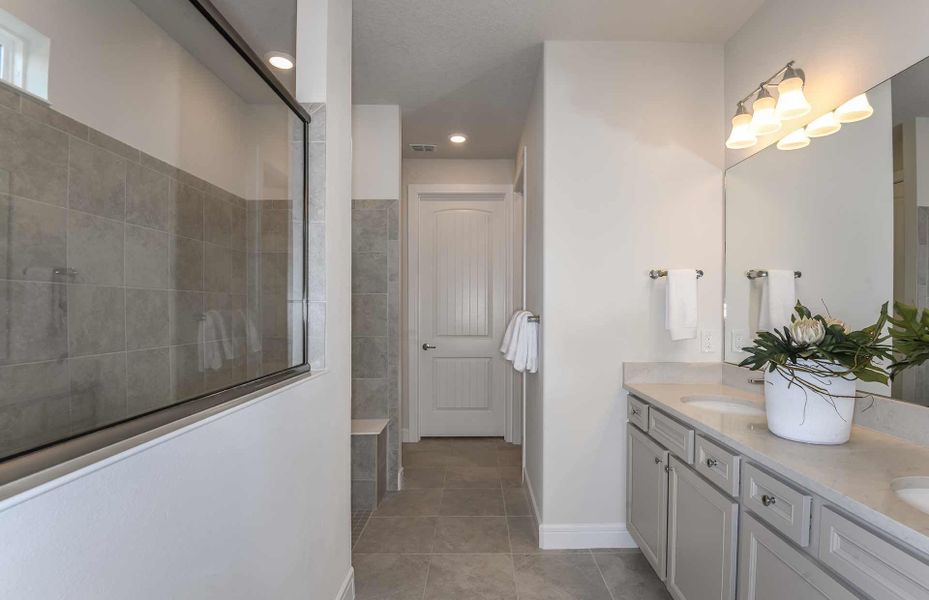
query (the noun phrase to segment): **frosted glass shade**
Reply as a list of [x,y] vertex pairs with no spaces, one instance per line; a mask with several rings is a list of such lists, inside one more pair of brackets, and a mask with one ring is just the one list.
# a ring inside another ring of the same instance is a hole
[[732,127],[730,135],[726,142],[726,146],[731,149],[741,149],[751,147],[757,143],[757,138],[751,127],[752,115],[744,112],[741,112],[733,117],[732,122]]
[[753,112],[751,123],[751,128],[756,135],[767,135],[775,132],[779,130],[781,126],[781,122],[775,112],[775,99],[769,95],[762,95],[752,104]]
[[783,120],[788,120],[802,117],[810,112],[811,106],[805,97],[803,91],[803,80],[799,77],[791,77],[782,81],[778,86],[778,99],[776,105],[775,112],[778,117]]
[[860,94],[844,103],[835,110],[835,119],[841,123],[849,123],[859,121],[870,117],[874,111],[869,102],[866,94]]
[[804,128],[800,128],[790,133],[777,142],[777,148],[783,150],[792,150],[804,148],[810,144],[810,140]]
[[840,130],[842,125],[836,118],[834,112],[829,112],[815,119],[806,126],[806,134],[811,138],[824,137],[832,134]]

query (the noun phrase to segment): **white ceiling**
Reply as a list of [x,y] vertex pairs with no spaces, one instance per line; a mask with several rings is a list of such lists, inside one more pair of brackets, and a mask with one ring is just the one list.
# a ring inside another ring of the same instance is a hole
[[[614,40],[724,43],[764,2],[755,0],[354,0],[353,102],[357,104],[399,104],[402,108],[404,156],[447,158],[513,158],[537,75],[543,40]],[[440,150],[434,155],[413,154],[407,146],[411,143],[437,144]],[[466,145],[454,146],[447,141],[449,133],[460,130],[470,136]]]

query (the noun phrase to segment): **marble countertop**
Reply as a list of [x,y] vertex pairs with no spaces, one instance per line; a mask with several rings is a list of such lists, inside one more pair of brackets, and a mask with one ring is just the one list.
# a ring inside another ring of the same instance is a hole
[[763,396],[720,384],[678,384],[628,383],[623,387],[633,395],[653,404],[665,412],[718,440],[745,457],[794,482],[889,535],[899,539],[929,555],[929,515],[919,511],[900,500],[891,489],[891,480],[905,476],[929,476],[929,449],[883,433],[855,426],[849,442],[843,445],[827,446],[797,443],[777,437],[768,431],[765,417],[718,413],[695,407],[682,401],[683,397],[700,394],[733,396],[750,400],[763,408]]

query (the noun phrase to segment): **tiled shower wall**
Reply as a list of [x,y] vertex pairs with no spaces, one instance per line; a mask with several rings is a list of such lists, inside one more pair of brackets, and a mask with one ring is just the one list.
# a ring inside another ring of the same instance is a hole
[[295,222],[285,202],[250,202],[3,87],[0,98],[0,456],[100,426],[279,369],[287,362],[289,253]]
[[352,419],[389,418],[387,433],[387,485],[390,490],[397,489],[400,464],[400,442],[399,364],[400,350],[399,316],[400,304],[400,283],[399,200],[354,200],[352,214],[352,415]]

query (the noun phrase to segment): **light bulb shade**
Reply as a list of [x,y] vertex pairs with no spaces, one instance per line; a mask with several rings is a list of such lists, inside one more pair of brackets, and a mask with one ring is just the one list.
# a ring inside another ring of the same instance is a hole
[[726,146],[731,149],[741,149],[751,147],[757,143],[757,138],[751,127],[752,116],[746,112],[741,111],[732,118],[732,127],[730,135],[726,142]]
[[804,96],[803,89],[804,81],[798,76],[783,79],[778,85],[778,99],[776,105],[775,112],[778,117],[783,120],[788,120],[801,117],[809,113],[811,109],[811,105]]
[[774,98],[762,87],[762,91],[752,105],[753,113],[751,120],[751,128],[756,135],[767,135],[778,131],[781,127],[781,121],[777,116],[775,110],[776,103]]
[[810,144],[810,140],[804,128],[800,128],[790,133],[777,142],[777,148],[783,150],[792,150],[804,148]]
[[859,121],[870,117],[874,111],[869,102],[866,94],[860,94],[844,103],[835,110],[835,119],[841,123],[849,123]]
[[806,134],[811,138],[824,137],[832,134],[840,130],[842,124],[837,120],[834,112],[829,112],[815,119],[806,126]]

